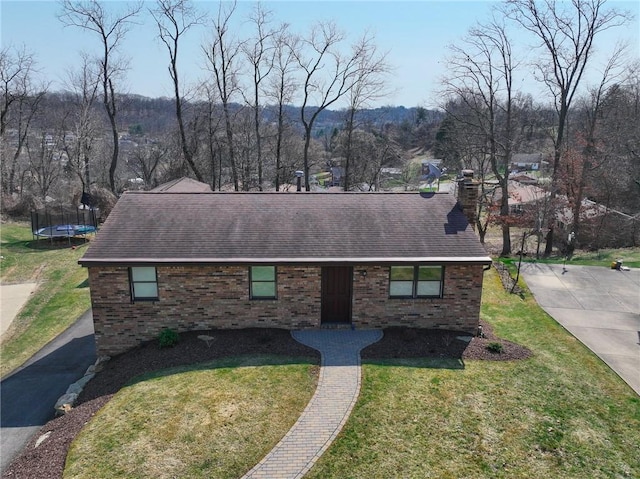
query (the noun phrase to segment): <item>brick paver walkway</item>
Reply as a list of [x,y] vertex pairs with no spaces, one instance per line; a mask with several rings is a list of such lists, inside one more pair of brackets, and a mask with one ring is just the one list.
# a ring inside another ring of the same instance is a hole
[[331,444],[347,420],[359,395],[361,378],[360,365],[360,350],[382,338],[382,331],[372,330],[309,330],[292,332],[293,337],[300,342],[320,351],[322,356],[321,368],[316,392],[298,420],[286,435],[264,459],[243,477],[243,479],[295,479],[302,478]]

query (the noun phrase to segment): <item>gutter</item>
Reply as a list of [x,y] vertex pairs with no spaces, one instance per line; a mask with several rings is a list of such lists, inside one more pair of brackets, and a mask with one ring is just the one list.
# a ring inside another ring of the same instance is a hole
[[490,266],[492,261],[490,257],[469,256],[471,257],[337,257],[320,258],[316,257],[278,258],[260,257],[255,258],[249,257],[221,258],[168,258],[130,257],[91,259],[82,258],[77,262],[84,267],[103,265],[185,265],[200,264],[223,265],[241,265],[252,264],[289,265],[303,264],[312,265],[360,265],[367,264],[386,265],[409,264],[481,264]]

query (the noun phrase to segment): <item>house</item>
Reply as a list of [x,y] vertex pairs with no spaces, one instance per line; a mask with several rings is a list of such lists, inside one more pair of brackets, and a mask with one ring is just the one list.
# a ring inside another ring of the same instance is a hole
[[124,193],[79,263],[88,270],[98,354],[112,355],[128,350],[143,341],[155,338],[164,327],[178,331],[258,327],[297,329],[342,325],[355,328],[380,328],[398,326],[447,329],[475,333],[478,326],[484,267],[491,262],[454,197],[447,193],[242,193],[186,192],[163,188],[155,191]]
[[[582,247],[591,249],[608,248],[634,247],[640,244],[640,215],[631,216],[585,198],[581,203],[580,214],[581,224],[575,241]],[[556,224],[560,243],[565,244],[570,242],[569,237],[575,234],[573,230],[574,212],[570,207],[563,207],[556,213]]]
[[543,161],[543,153],[519,153],[512,156],[512,161],[510,165],[510,171],[537,171],[541,169],[548,162]]
[[[513,179],[508,181],[509,201],[509,206],[511,214],[517,215],[521,215],[525,213],[531,213],[532,221],[543,211],[548,200],[548,193],[545,189],[528,182],[523,182]],[[498,203],[502,196],[501,191],[498,187],[494,199]]]
[[516,172],[512,172],[509,176],[509,181],[513,181],[520,184],[527,185],[539,185],[539,179],[531,176]]
[[[576,238],[573,234],[574,213],[566,196],[558,195],[555,200],[555,209],[552,208],[550,194],[547,189],[526,182],[518,181],[514,178],[509,180],[508,186],[509,192],[509,204],[510,214],[520,218],[520,226],[532,228],[546,227],[545,216],[554,211],[554,223],[557,233],[554,238],[557,245],[563,247],[570,241],[569,236],[581,247],[596,249],[606,247],[613,248],[637,246],[640,242],[640,222],[638,218],[607,207],[586,198],[582,200],[580,210],[580,228]],[[502,196],[496,182],[490,200],[494,205],[498,205]]]
[[434,165],[438,170],[442,170],[442,166],[443,160],[439,159],[430,158],[421,160],[421,176],[429,176],[433,171]]

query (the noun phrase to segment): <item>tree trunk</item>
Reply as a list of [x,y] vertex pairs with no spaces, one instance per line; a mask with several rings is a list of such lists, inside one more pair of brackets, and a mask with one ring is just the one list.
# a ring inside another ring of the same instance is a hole
[[352,139],[353,127],[355,112],[355,108],[350,108],[349,115],[347,123],[347,143],[345,155],[344,176],[343,182],[344,182],[343,187],[344,191],[349,191],[350,183],[349,174],[352,152]]
[[[204,182],[204,178],[193,160],[193,154],[188,145],[187,142],[182,111],[182,104],[179,91],[177,76],[174,82],[175,101],[176,109],[176,115],[179,127],[180,141],[183,154],[186,161],[199,182]],[[177,71],[173,74],[177,75]]]
[[[500,215],[502,218],[501,224],[502,226],[502,247],[501,256],[506,256],[510,255],[511,251],[510,226],[506,221],[509,216],[508,189],[505,183],[502,189],[501,210]],[[505,182],[506,184],[506,175],[505,177]]]
[[109,171],[109,183],[111,191],[115,194],[117,193],[115,182],[115,175],[118,162],[119,150],[119,143],[117,127],[115,119],[115,111],[113,115],[108,109],[108,114],[110,123],[112,130],[113,149],[111,161]]
[[303,165],[305,184],[305,191],[310,192],[309,172],[308,151],[309,151],[310,143],[311,127],[305,127],[306,132],[305,136],[305,140],[303,158]]
[[234,153],[233,138],[233,131],[230,119],[230,113],[228,109],[228,104],[225,102],[223,102],[223,107],[225,119],[225,125],[229,158],[231,168],[232,172],[232,178],[234,186],[234,191],[239,191],[239,182],[236,161]]
[[278,120],[278,128],[276,144],[276,167],[275,190],[279,191],[280,187],[281,169],[281,156],[282,140],[284,125],[284,121],[283,106],[281,101],[279,105]]

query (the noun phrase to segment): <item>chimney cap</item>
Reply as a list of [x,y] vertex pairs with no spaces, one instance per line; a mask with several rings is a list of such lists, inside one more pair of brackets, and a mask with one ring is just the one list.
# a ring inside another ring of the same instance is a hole
[[462,176],[465,178],[473,178],[474,174],[474,170],[470,169],[463,169],[461,172]]

